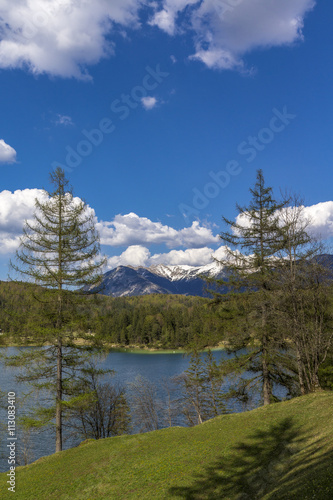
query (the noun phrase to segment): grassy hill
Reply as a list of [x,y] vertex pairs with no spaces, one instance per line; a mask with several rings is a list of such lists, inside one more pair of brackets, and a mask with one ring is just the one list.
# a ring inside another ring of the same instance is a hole
[[[14,498],[27,500],[46,499],[70,500],[127,499],[206,499],[247,500],[260,499],[293,500],[328,499],[333,498],[333,393],[323,392],[260,408],[250,412],[219,417],[193,428],[172,428],[139,435],[117,437],[98,441],[89,441],[76,448],[43,458],[28,466],[17,468],[17,490]],[[0,499],[10,498],[11,493],[7,491],[6,474],[0,474]]]

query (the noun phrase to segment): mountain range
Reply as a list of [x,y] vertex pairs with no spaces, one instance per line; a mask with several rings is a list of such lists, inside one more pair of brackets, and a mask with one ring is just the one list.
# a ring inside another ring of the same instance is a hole
[[199,276],[215,278],[221,278],[223,275],[223,269],[215,262],[204,266],[198,267],[182,265],[176,266],[156,265],[148,268],[144,267],[120,266],[105,273],[99,289],[99,293],[110,296],[117,297],[123,297],[139,295],[156,294],[173,294],[203,296],[210,296],[206,289],[207,283]]
[[[102,281],[98,289],[99,293],[114,297],[122,297],[153,294],[169,294],[190,295],[206,297],[212,296],[206,291],[207,283],[201,278],[205,277],[218,279],[226,276],[222,266],[215,262],[213,262],[207,265],[199,267],[184,265],[163,265],[161,264],[149,267],[118,266],[104,274]],[[333,274],[333,255],[326,254],[314,257],[320,264],[328,268]],[[220,287],[219,292],[223,293],[227,288]],[[88,291],[97,290],[91,287],[85,289]],[[209,285],[209,288],[214,289],[214,285]]]

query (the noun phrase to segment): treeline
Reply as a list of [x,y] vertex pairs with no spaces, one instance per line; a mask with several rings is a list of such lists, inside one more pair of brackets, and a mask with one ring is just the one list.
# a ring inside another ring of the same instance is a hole
[[116,344],[125,345],[154,346],[164,348],[173,348],[184,347],[198,342],[208,345],[216,345],[222,338],[221,323],[218,310],[211,309],[209,299],[176,295],[150,295],[126,298],[111,298],[95,300],[99,305],[90,321],[91,331],[95,332],[98,339]]
[[[213,346],[219,343],[223,338],[221,315],[220,310],[211,307],[210,299],[198,297],[175,295],[152,295],[121,298],[115,298],[103,296],[82,296],[79,305],[72,313],[67,323],[68,333],[73,336],[84,336],[88,333],[88,338],[93,339],[98,343],[103,342],[125,346],[131,345],[166,348],[175,348],[186,347],[194,343],[204,346]],[[0,327],[3,333],[8,335],[16,343],[27,343],[34,342],[38,333],[50,326],[51,319],[47,314],[43,314],[44,305],[42,300],[40,287],[24,283],[2,282],[0,286]]]

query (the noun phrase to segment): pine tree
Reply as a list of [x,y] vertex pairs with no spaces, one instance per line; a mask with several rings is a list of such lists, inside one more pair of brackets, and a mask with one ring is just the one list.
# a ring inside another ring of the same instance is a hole
[[[100,280],[104,259],[98,257],[100,251],[98,234],[95,229],[93,214],[84,202],[74,197],[63,170],[58,167],[49,177],[55,189],[50,193],[45,191],[45,200],[36,199],[35,205],[36,209],[32,223],[26,220],[20,246],[16,254],[16,262],[11,264],[12,269],[31,281],[41,286],[40,311],[44,318],[39,334],[39,340],[49,343],[49,348],[26,355],[18,356],[11,363],[15,365],[25,364],[28,370],[25,380],[34,382],[38,384],[38,380],[44,379],[38,386],[49,387],[53,384],[44,380],[55,375],[55,405],[56,451],[62,451],[63,407],[63,398],[66,391],[66,379],[63,379],[66,367],[71,370],[79,361],[72,352],[67,349],[71,344],[66,330],[70,324],[72,312],[75,310],[76,298],[79,294],[76,290],[88,285],[96,285]],[[29,371],[32,362],[35,372]]]
[[258,169],[256,184],[250,191],[253,197],[248,207],[237,206],[238,216],[235,222],[223,217],[224,222],[229,226],[229,230],[221,233],[220,237],[226,246],[227,257],[220,263],[228,269],[228,279],[227,283],[229,291],[236,292],[241,290],[246,294],[241,297],[233,295],[243,307],[246,303],[247,313],[251,315],[250,330],[244,329],[242,333],[243,337],[231,341],[238,349],[248,346],[252,341],[252,348],[250,353],[240,357],[238,365],[255,372],[261,379],[264,405],[270,404],[272,397],[272,386],[281,345],[275,331],[271,313],[274,296],[276,273],[279,266],[278,252],[284,248],[285,242],[285,229],[281,224],[278,214],[286,203],[277,203],[273,196],[271,187],[266,187],[262,171]]

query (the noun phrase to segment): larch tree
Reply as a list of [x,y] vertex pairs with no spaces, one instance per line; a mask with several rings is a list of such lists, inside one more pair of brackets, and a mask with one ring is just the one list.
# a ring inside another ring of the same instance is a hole
[[[262,171],[258,169],[255,187],[250,189],[252,199],[247,207],[237,206],[238,216],[235,222],[223,217],[224,223],[228,226],[228,230],[221,233],[220,237],[225,244],[226,256],[220,263],[226,268],[228,277],[225,283],[229,288],[230,295],[236,298],[247,311],[243,316],[249,325],[233,339],[229,339],[237,351],[252,344],[250,351],[230,362],[231,367],[239,369],[248,370],[256,373],[254,380],[261,379],[264,406],[272,402],[272,388],[274,379],[279,376],[279,372],[276,368],[280,361],[281,345],[280,340],[274,330],[274,326],[271,321],[271,312],[274,299],[275,281],[276,272],[279,266],[278,254],[285,246],[285,229],[281,224],[278,214],[286,203],[278,203],[273,197],[272,188],[265,185],[264,177]],[[240,290],[244,293],[236,295]],[[249,378],[248,384],[252,383]]]
[[66,393],[66,385],[72,375],[74,369],[85,362],[69,347],[73,347],[67,331],[70,324],[77,299],[82,288],[100,283],[102,269],[106,260],[99,256],[100,251],[99,238],[94,222],[94,214],[82,200],[74,197],[63,170],[59,167],[49,176],[55,190],[50,193],[45,191],[45,199],[36,199],[33,221],[26,221],[19,249],[16,254],[15,262],[11,262],[11,268],[25,278],[41,286],[37,298],[40,302],[41,315],[44,319],[40,331],[35,333],[39,341],[47,343],[47,347],[41,350],[20,354],[7,363],[27,368],[24,376],[19,379],[34,383],[40,389],[53,389],[55,393],[55,412],[46,409],[48,416],[55,416],[56,444],[56,452],[62,450],[63,413],[64,409],[63,400]]

